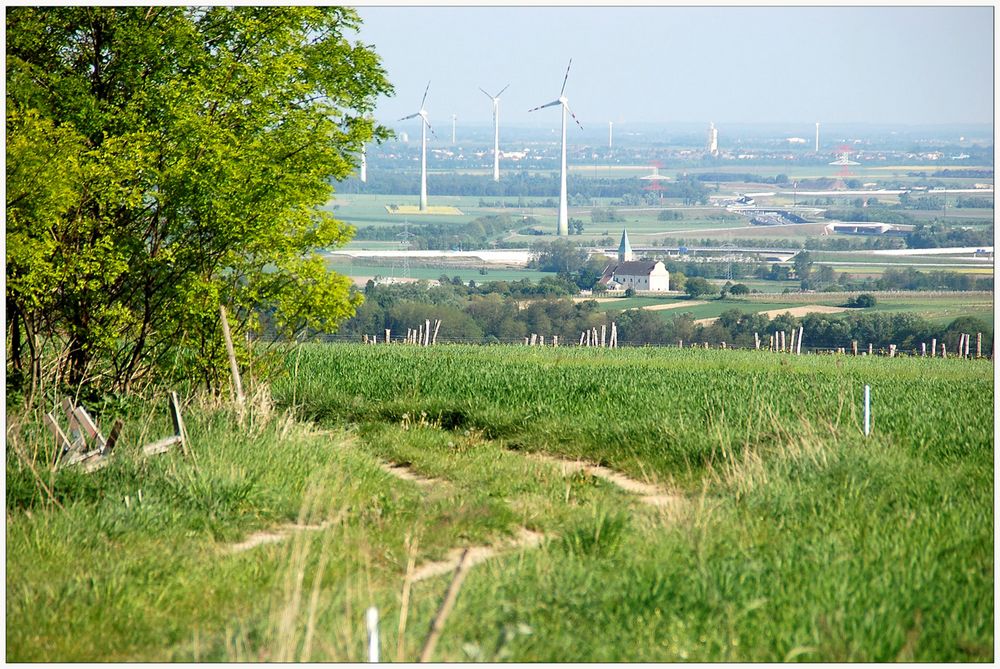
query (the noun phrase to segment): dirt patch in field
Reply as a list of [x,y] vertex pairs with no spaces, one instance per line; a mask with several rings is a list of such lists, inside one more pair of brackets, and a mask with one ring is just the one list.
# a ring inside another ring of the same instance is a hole
[[[812,313],[820,313],[827,314],[843,312],[849,310],[843,307],[824,305],[803,305],[805,306],[781,308],[756,313],[772,318],[787,313],[794,317],[800,317]],[[713,317],[695,320],[694,323],[700,325],[707,325],[713,323],[718,320],[718,317]]]
[[319,531],[329,526],[326,522],[318,525],[311,525],[289,524],[268,530],[262,530],[251,535],[241,542],[233,545],[229,548],[230,552],[235,553],[241,552],[255,548],[261,545],[280,542],[284,540],[294,533],[301,531]]
[[419,485],[426,486],[441,482],[439,480],[426,477],[419,474],[411,469],[407,465],[390,462],[380,462],[379,465],[382,469],[391,475],[402,480],[413,482]]
[[665,303],[639,307],[640,308],[646,310],[653,311],[692,307],[708,303],[702,300],[688,300],[675,303]]
[[[624,307],[627,308],[636,308],[654,311],[689,307],[706,304],[705,300],[687,300],[683,301],[655,304],[637,307]],[[594,298],[590,297],[574,297],[574,302],[594,301],[600,303],[611,303],[628,298],[612,297]]]
[[534,457],[561,468],[564,474],[580,471],[605,480],[627,492],[637,495],[640,501],[653,506],[664,507],[674,506],[683,502],[684,498],[680,495],[655,485],[637,480],[603,466],[591,464],[581,461],[573,461],[535,453]]
[[[521,527],[518,534],[509,541],[496,545],[485,545],[469,547],[469,566],[481,563],[496,556],[519,549],[534,548],[540,545],[544,538],[543,534]],[[455,548],[450,551],[444,560],[425,563],[416,568],[410,579],[415,582],[452,572],[457,568],[465,548]]]

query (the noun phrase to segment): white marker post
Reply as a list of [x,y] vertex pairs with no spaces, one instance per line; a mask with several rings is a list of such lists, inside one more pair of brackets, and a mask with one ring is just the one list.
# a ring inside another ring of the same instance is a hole
[[374,606],[368,608],[366,612],[366,619],[368,638],[368,663],[379,663],[379,645],[378,622],[378,609]]
[[870,386],[866,384],[864,387],[864,435],[867,437],[870,433]]

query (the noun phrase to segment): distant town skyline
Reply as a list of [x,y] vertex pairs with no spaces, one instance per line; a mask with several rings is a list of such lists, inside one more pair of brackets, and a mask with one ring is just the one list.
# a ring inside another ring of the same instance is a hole
[[500,103],[501,123],[559,126],[559,113],[548,108],[529,114],[527,110],[558,98],[569,58],[574,59],[566,89],[570,107],[587,130],[623,123],[765,123],[802,124],[802,133],[812,133],[813,123],[938,124],[992,124],[994,111],[994,11],[992,6],[940,7],[607,7],[357,6],[363,25],[357,39],[375,47],[397,92],[393,98],[380,98],[376,112],[379,121],[403,128],[400,118],[416,112],[427,83],[431,83],[425,108],[438,137],[450,136],[452,113],[460,124],[489,124],[493,105],[478,88],[494,93],[509,83]]

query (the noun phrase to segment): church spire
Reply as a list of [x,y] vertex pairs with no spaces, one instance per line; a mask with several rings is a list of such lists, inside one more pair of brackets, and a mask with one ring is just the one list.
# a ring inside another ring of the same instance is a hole
[[623,232],[620,244],[618,250],[618,259],[619,263],[634,261],[634,255],[627,236],[627,232],[623,227]]

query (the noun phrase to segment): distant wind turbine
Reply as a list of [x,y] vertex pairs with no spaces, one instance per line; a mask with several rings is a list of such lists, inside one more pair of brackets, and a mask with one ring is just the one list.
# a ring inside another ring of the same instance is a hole
[[493,106],[494,134],[494,157],[493,180],[499,182],[499,103],[501,94],[508,88],[510,84],[508,84],[494,96],[490,94],[480,87],[481,91],[492,100]]
[[427,117],[427,113],[424,108],[424,104],[429,88],[430,83],[429,81],[422,99],[419,111],[398,120],[400,121],[408,120],[419,116],[421,119],[421,185],[419,211],[427,211],[426,157],[426,132],[429,128],[433,134],[433,131]]
[[567,99],[564,94],[572,59],[570,59],[564,79],[559,98],[553,101],[529,110],[531,112],[541,109],[558,105],[562,106],[562,114],[561,135],[562,139],[561,158],[560,195],[557,235],[568,235],[567,175],[566,152],[566,121],[567,111],[582,130],[582,125],[569,108]]

